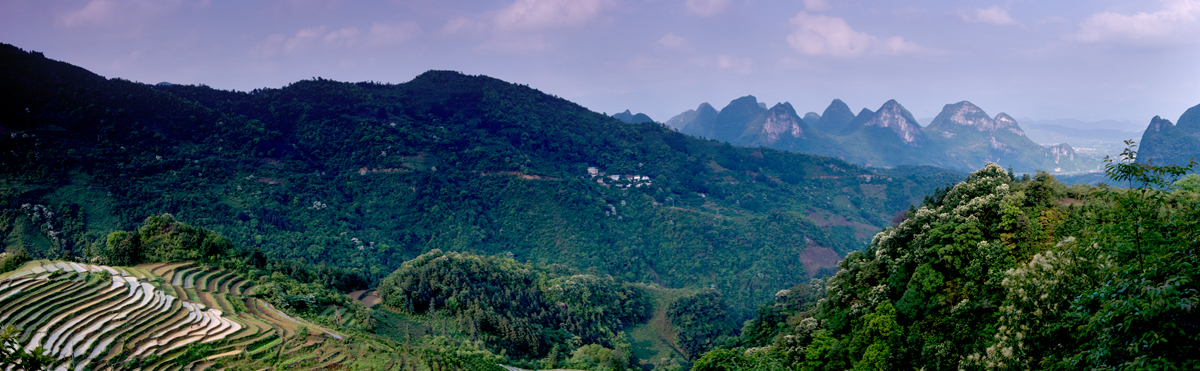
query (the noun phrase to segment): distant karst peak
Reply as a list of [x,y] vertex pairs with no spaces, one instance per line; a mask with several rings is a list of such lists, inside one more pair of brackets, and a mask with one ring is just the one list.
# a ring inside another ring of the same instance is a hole
[[767,142],[772,143],[777,142],[781,133],[790,132],[792,137],[801,138],[806,137],[801,127],[801,123],[790,103],[785,102],[777,104],[770,109],[762,128],[762,132],[767,134]]
[[1146,131],[1160,132],[1166,129],[1174,126],[1170,120],[1161,118],[1161,117],[1156,115],[1152,119]]
[[891,99],[884,104],[864,126],[872,126],[885,128],[889,128],[894,132],[907,144],[914,146],[919,146],[923,141],[922,131],[919,125],[911,118],[911,114],[895,100]]

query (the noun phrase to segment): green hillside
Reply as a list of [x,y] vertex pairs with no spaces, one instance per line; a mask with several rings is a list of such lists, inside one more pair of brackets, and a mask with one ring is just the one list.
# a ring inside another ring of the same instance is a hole
[[1142,137],[1140,143],[1140,151],[1143,155],[1142,161],[1158,165],[1187,165],[1191,160],[1200,159],[1200,104],[1187,110],[1181,117],[1178,125],[1172,124],[1169,120],[1154,116]]
[[698,140],[653,123],[629,124],[529,88],[486,77],[432,70],[405,84],[347,83],[318,79],[297,82],[282,88],[237,93],[200,86],[154,86],[96,76],[69,65],[6,46],[3,51],[3,145],[0,238],[38,258],[90,260],[109,232],[133,228],[147,216],[168,213],[191,224],[217,231],[235,244],[290,264],[312,265],[336,287],[348,291],[372,286],[402,263],[433,249],[490,255],[511,253],[516,260],[569,266],[586,271],[674,288],[717,288],[731,299],[733,318],[750,318],[753,304],[831,264],[804,266],[798,255],[807,249],[828,249],[842,255],[864,247],[872,234],[936,187],[960,178],[961,174],[925,168],[869,169],[826,158]]
[[971,174],[967,180],[939,193],[897,225],[880,232],[866,251],[852,253],[840,265],[837,275],[816,285],[798,285],[759,308],[757,317],[747,323],[740,337],[701,357],[692,370],[1001,369],[1194,369],[1200,365],[1193,355],[1200,344],[1195,334],[1200,325],[1195,312],[1200,287],[1197,283],[1200,194],[1180,180],[1180,191],[1161,190],[1188,169],[1135,164],[1136,152],[1129,153],[1128,160],[1109,164],[1107,173],[1117,182],[1145,185],[1130,189],[1063,185],[1047,174],[1016,178],[993,163]]

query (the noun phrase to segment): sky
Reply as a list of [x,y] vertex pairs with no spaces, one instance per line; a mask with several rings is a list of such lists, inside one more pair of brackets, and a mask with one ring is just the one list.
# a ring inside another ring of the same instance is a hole
[[1126,1],[1094,0],[1037,1],[670,0],[408,0],[398,1],[288,0],[233,1],[179,0],[0,0],[0,41],[89,69],[97,74],[148,83],[204,84],[219,89],[247,91],[258,88],[278,88],[299,80],[319,77],[343,81],[405,82],[427,70],[454,70],[523,84],[609,114],[626,110],[643,112],[660,122],[707,101],[719,109],[735,98],[751,94],[769,105],[787,101],[800,113],[821,112],[837,97],[854,109],[875,109],[894,98],[918,118],[934,118],[944,105],[968,99],[989,113],[1037,119],[1131,120],[1129,131],[1143,129],[1156,114],[1173,121],[1185,110],[1200,103],[1200,0]]

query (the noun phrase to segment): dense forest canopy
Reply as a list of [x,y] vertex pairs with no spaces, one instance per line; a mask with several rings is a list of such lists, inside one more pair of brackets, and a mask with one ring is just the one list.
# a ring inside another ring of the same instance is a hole
[[1123,160],[1107,163],[1109,178],[1130,188],[1064,186],[1047,173],[1017,179],[994,164],[972,173],[967,180],[936,196],[902,222],[879,233],[865,252],[853,252],[838,266],[842,269],[825,283],[826,294],[816,302],[789,300],[787,295],[759,309],[757,317],[747,323],[741,338],[703,356],[695,370],[975,369],[1193,369],[1200,366],[1195,357],[1200,323],[1196,319],[1200,242],[1200,198],[1187,177],[1173,182],[1189,169],[1177,166],[1156,166],[1134,163],[1137,153],[1130,148]]

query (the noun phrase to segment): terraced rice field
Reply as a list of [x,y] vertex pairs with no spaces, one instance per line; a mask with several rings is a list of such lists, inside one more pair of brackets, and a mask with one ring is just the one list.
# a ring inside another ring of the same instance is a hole
[[[58,360],[54,370],[90,369],[197,370],[221,368],[223,362],[255,361],[259,364],[282,366],[288,369],[315,369],[346,360],[348,349],[339,333],[285,314],[252,295],[254,285],[230,270],[210,269],[190,263],[149,264],[130,267],[111,267],[60,261],[31,261],[13,272],[0,275],[0,326],[12,325],[22,330],[19,342],[24,349],[44,348]],[[196,359],[181,358],[192,347],[203,347],[205,357]]]

